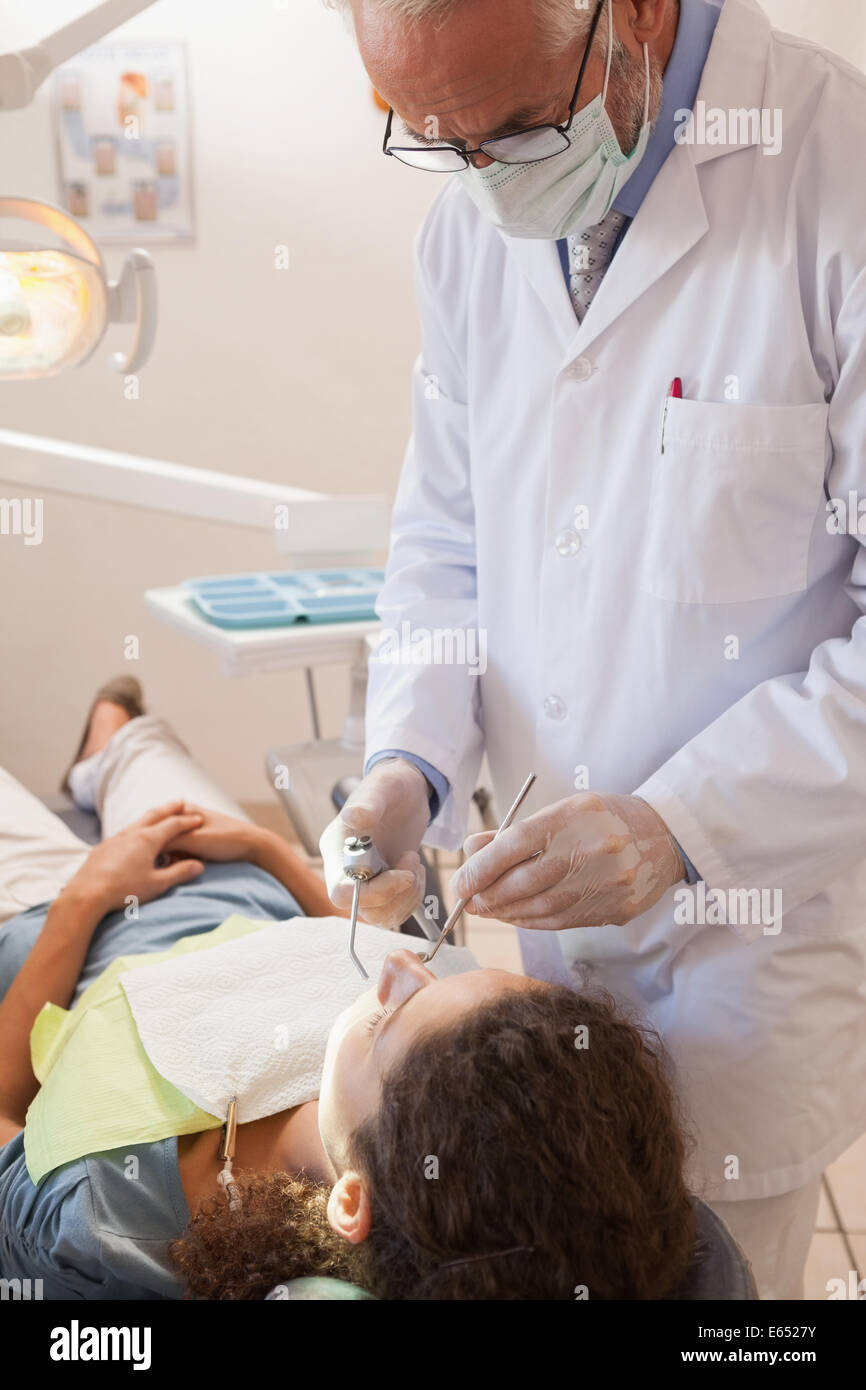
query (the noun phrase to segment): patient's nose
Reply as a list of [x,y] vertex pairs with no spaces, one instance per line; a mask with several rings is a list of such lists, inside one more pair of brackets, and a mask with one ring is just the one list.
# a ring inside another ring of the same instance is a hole
[[423,964],[416,953],[407,949],[398,949],[388,955],[383,965],[378,984],[377,991],[379,1001],[382,1006],[393,1009],[404,1003],[416,992],[434,981],[435,977]]

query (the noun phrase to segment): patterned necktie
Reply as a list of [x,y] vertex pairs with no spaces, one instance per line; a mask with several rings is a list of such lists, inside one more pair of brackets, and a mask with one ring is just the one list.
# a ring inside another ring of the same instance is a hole
[[581,324],[593,300],[611,262],[623,228],[629,219],[621,213],[611,210],[600,223],[568,238],[570,286],[570,293],[578,320]]

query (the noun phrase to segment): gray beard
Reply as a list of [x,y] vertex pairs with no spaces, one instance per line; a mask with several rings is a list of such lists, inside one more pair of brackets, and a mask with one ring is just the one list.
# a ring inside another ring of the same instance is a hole
[[[635,60],[624,45],[617,44],[612,56],[607,101],[607,109],[623,153],[628,154],[635,148],[643,126],[646,91],[646,74],[643,60]],[[663,77],[661,69],[650,56],[649,121],[654,124],[660,112],[663,92]]]

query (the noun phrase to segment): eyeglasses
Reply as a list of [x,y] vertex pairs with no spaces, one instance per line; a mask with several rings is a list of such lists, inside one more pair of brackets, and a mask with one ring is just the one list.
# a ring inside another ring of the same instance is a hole
[[499,163],[516,165],[540,162],[565,151],[571,144],[568,129],[574,116],[585,71],[605,0],[599,0],[590,30],[567,120],[563,125],[539,124],[505,136],[486,140],[477,148],[467,150],[446,142],[434,142],[405,147],[389,147],[394,115],[390,107],[383,146],[383,154],[395,157],[405,164],[427,172],[450,173],[470,167],[470,156],[481,154]]

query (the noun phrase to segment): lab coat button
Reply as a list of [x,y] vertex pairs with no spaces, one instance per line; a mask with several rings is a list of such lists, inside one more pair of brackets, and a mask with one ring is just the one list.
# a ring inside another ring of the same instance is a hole
[[550,695],[545,698],[543,707],[544,711],[548,718],[559,721],[563,720],[566,716],[567,712],[567,708],[562,700],[557,695]]
[[573,379],[581,382],[586,381],[593,375],[593,367],[592,363],[588,358],[580,357],[573,362],[569,369],[569,373]]
[[564,557],[571,557],[577,554],[581,547],[581,539],[578,533],[572,528],[566,528],[556,536],[555,545],[557,552]]

